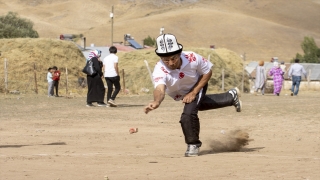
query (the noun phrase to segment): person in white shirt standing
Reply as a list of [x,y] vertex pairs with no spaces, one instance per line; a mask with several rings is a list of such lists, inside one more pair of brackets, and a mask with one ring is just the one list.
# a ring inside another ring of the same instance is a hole
[[180,120],[181,125],[187,147],[185,154],[186,157],[194,156],[198,156],[200,147],[203,143],[199,140],[200,126],[200,122],[198,116],[198,111],[201,111],[226,107],[229,106],[235,106],[237,112],[241,112],[241,101],[239,100],[240,92],[238,88],[232,89],[225,93],[205,95],[208,87],[208,82],[212,75],[212,69],[213,64],[201,56],[191,51],[182,51],[183,47],[181,44],[177,43],[176,37],[171,34],[162,34],[157,39],[157,48],[154,52],[160,57],[160,61],[155,66],[153,74],[154,86],[155,88],[153,92],[154,100],[144,108],[144,112],[147,113],[158,108],[164,99],[166,93],[176,101],[182,101],[185,105]]
[[48,70],[47,76],[48,86],[48,97],[55,97],[53,96],[54,92],[54,88],[53,75],[53,68],[49,67]]
[[291,96],[297,96],[299,91],[300,81],[301,83],[301,77],[303,73],[306,79],[307,78],[307,74],[304,68],[300,63],[299,65],[299,59],[295,59],[295,63],[292,65],[291,66],[289,71],[288,76],[290,79],[292,76],[292,81]]
[[[108,89],[107,94],[107,102],[109,105],[110,106],[116,107],[117,105],[115,102],[116,97],[119,92],[121,88],[120,83],[120,79],[118,67],[118,56],[116,55],[117,51],[117,49],[115,46],[111,46],[109,49],[110,54],[103,59],[104,75],[107,85]],[[114,92],[113,90],[113,85],[115,88]]]

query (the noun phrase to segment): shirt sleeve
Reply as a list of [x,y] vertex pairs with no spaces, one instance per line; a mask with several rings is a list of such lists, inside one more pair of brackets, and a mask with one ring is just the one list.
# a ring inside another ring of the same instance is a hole
[[288,77],[291,77],[292,75],[293,67],[292,66],[294,65],[291,65],[288,73]]
[[269,72],[269,76],[272,76],[273,74],[273,67]]
[[118,63],[118,58],[119,60],[118,56],[115,56],[114,61],[114,63]]
[[165,85],[166,75],[163,71],[162,69],[161,71],[161,64],[159,63],[157,63],[154,69],[152,76],[154,84],[154,88],[156,88],[158,85],[163,84]]
[[307,77],[307,73],[303,66],[302,67],[302,73],[303,73],[305,77]]
[[198,65],[197,70],[200,75],[206,74],[209,73],[213,65],[212,63],[203,57],[197,54],[196,54],[198,61]]

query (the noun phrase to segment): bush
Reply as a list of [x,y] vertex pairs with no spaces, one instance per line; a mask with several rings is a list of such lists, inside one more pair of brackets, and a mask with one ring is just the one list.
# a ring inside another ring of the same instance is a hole
[[297,53],[295,58],[290,61],[293,62],[294,62],[294,59],[300,59],[300,62],[305,63],[320,63],[320,50],[317,46],[313,38],[311,37],[304,37],[304,41],[301,43],[301,47],[304,52],[304,55]]
[[20,18],[18,14],[13,12],[7,12],[9,13],[5,16],[0,16],[0,39],[7,38],[28,38],[26,37],[33,38],[38,38],[39,36],[37,31],[33,30],[33,22],[32,22],[29,20],[24,18]]
[[149,36],[143,40],[144,44],[145,45],[154,47],[152,46],[155,46],[156,42],[155,38],[152,38]]

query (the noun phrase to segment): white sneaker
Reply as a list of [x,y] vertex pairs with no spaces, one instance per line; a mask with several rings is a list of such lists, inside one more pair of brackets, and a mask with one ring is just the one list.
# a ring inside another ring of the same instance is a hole
[[196,145],[194,144],[189,144],[187,147],[187,149],[185,153],[185,157],[193,157],[198,156],[200,148]]
[[117,105],[114,100],[110,99],[109,98],[108,104],[109,104],[114,107],[117,107]]
[[239,98],[241,95],[240,91],[236,86],[234,89],[230,89],[228,92],[232,95],[233,99],[233,104],[235,107],[237,112],[241,112],[242,108],[242,103]]

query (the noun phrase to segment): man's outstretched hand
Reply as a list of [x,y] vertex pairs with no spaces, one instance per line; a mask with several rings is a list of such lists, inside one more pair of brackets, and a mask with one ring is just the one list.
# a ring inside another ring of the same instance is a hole
[[144,109],[144,111],[146,114],[151,111],[158,108],[160,104],[159,102],[155,101],[154,101],[150,103],[149,102],[148,107],[147,105]]

